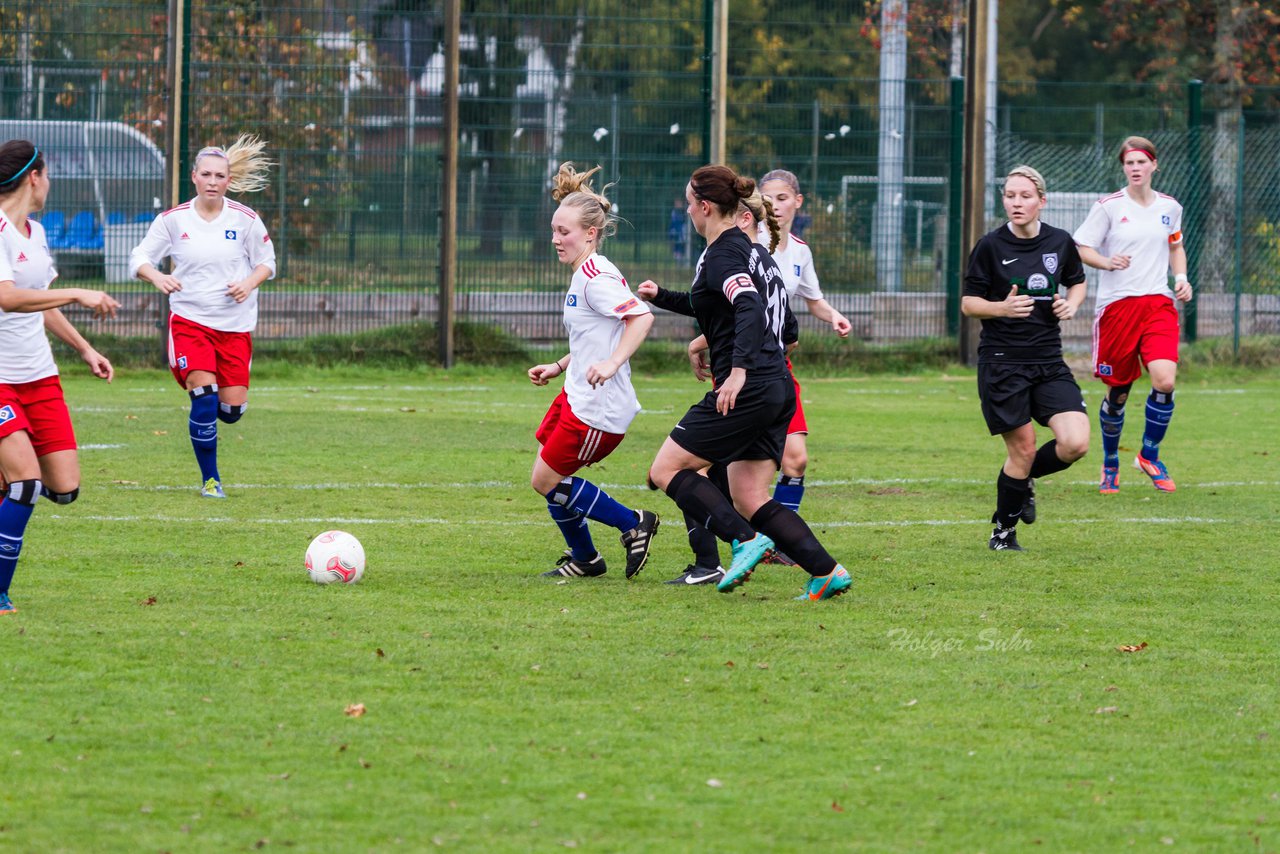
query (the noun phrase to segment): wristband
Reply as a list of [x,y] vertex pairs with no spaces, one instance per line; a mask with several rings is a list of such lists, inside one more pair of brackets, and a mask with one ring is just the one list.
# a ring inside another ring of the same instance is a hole
[[566,370],[565,366],[561,365],[561,360],[557,359],[555,363],[560,370],[561,370],[562,375]]
[[1188,282],[1188,276],[1184,273],[1175,274],[1175,283],[1180,284]]

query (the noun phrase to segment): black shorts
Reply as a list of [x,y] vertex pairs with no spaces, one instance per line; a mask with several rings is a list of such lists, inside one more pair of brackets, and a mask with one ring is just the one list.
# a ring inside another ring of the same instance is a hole
[[1063,361],[1028,364],[1013,362],[979,363],[977,378],[983,416],[992,435],[1002,434],[1027,424],[1033,419],[1041,425],[1046,425],[1052,416],[1064,412],[1087,412],[1081,391],[1070,370]]
[[739,460],[771,460],[780,465],[790,422],[796,406],[794,384],[788,376],[745,386],[737,397],[734,408],[725,416],[716,411],[716,393],[712,391],[691,408],[669,435],[680,447],[701,458],[716,463],[727,463]]

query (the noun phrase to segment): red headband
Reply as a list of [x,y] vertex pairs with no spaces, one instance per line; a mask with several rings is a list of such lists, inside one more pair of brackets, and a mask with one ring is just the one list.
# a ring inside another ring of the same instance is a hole
[[1143,148],[1131,148],[1123,151],[1120,156],[1121,163],[1124,159],[1124,158],[1128,153],[1137,152],[1145,154],[1153,161],[1157,160],[1156,155],[1150,150]]

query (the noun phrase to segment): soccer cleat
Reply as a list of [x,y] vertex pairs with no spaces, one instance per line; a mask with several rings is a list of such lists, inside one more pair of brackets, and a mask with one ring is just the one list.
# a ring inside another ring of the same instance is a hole
[[812,577],[806,584],[804,593],[797,599],[801,600],[818,601],[833,598],[842,594],[850,588],[852,583],[850,575],[843,566],[837,565],[833,571],[826,575]]
[[1158,460],[1152,461],[1146,459],[1139,454],[1135,459],[1134,466],[1149,476],[1152,480],[1154,487],[1158,490],[1166,492],[1174,492],[1176,487],[1163,462]]
[[797,566],[798,564],[786,554],[777,548],[773,548],[766,552],[760,563],[770,565]]
[[701,585],[720,582],[724,575],[723,567],[708,568],[695,565],[689,565],[683,574],[673,579],[663,583],[671,585]]
[[646,510],[638,510],[639,518],[635,528],[621,535],[620,540],[627,553],[625,575],[627,579],[631,579],[641,571],[646,564],[653,538],[659,526],[659,518],[657,514]]
[[1111,494],[1118,493],[1119,489],[1118,482],[1118,466],[1107,466],[1103,465],[1099,490],[1100,494]]
[[1016,537],[1016,528],[1012,527],[1008,528],[1002,528],[998,526],[994,530],[989,541],[989,549],[996,551],[1006,550],[1017,551],[1025,551],[1025,549],[1018,544]]
[[7,592],[0,593],[0,615],[16,613],[16,608],[12,602]]
[[606,565],[602,555],[598,551],[592,560],[586,561],[574,559],[571,551],[566,550],[556,563],[556,568],[541,574],[545,577],[562,577],[567,578],[596,577],[606,574]]
[[1027,524],[1033,524],[1036,520],[1037,514],[1035,496],[1035,482],[1033,478],[1028,478],[1028,492],[1023,504],[1019,517],[1021,521]]
[[747,581],[755,567],[763,558],[766,552],[774,547],[774,542],[767,536],[758,532],[752,539],[744,542],[736,540],[732,542],[733,559],[729,569],[718,583],[716,588],[721,592],[729,592]]
[[216,478],[209,478],[204,484],[201,490],[202,497],[220,499],[227,498],[221,484]]

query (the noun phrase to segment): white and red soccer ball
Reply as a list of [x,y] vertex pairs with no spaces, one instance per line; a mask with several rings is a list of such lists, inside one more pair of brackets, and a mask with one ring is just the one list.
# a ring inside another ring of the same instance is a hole
[[363,575],[366,562],[363,547],[356,537],[344,531],[331,530],[322,533],[313,539],[305,552],[305,566],[311,580],[319,584],[339,583],[350,584],[357,583]]

